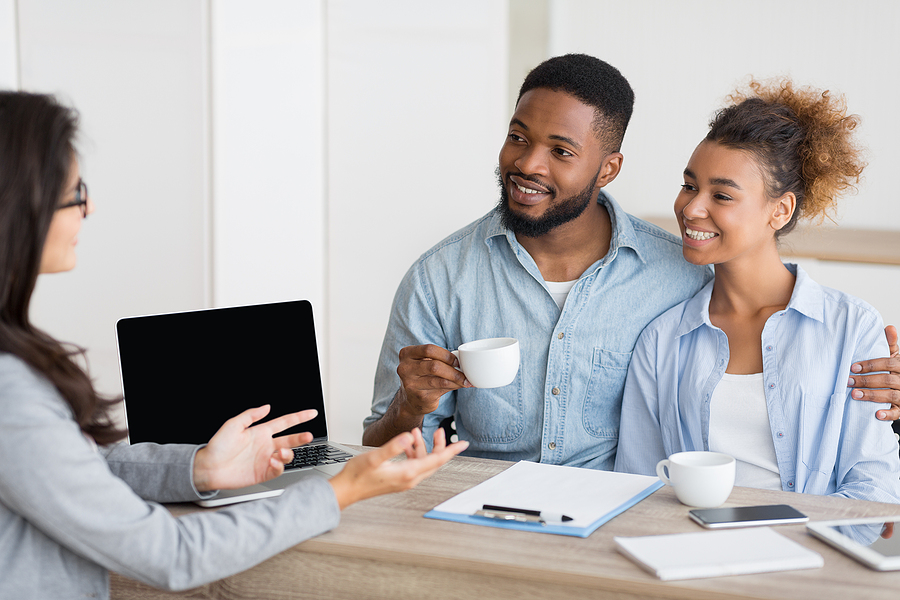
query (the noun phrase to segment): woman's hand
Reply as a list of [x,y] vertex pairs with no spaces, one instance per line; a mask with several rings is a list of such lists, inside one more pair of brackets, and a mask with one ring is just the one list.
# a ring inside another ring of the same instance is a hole
[[194,462],[193,479],[196,489],[201,492],[222,489],[233,489],[260,483],[283,474],[285,464],[293,459],[291,448],[309,443],[313,436],[307,432],[275,438],[276,434],[296,425],[314,419],[318,411],[307,410],[289,414],[259,425],[252,425],[269,414],[270,405],[249,409],[229,420],[217,431],[208,444],[196,453]]
[[[341,509],[361,500],[379,495],[411,489],[468,446],[468,442],[462,441],[446,446],[444,430],[440,427],[435,431],[433,450],[432,454],[427,453],[421,431],[417,428],[409,432],[398,435],[376,450],[357,456],[348,461],[342,470],[330,480]],[[406,453],[407,460],[397,461],[389,460],[401,453]]]

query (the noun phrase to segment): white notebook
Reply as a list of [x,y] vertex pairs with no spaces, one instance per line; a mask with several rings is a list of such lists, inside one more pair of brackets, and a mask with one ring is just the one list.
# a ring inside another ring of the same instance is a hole
[[615,537],[619,550],[642,567],[663,580],[689,579],[777,571],[818,568],[824,565],[823,557],[767,527],[731,530],[636,537]]

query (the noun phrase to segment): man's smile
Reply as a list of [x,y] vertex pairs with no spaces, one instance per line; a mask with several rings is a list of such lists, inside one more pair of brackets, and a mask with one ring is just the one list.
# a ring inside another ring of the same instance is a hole
[[552,196],[553,192],[545,186],[526,179],[520,175],[509,175],[508,179],[511,185],[508,185],[509,195],[512,200],[520,204],[531,205],[537,204],[545,200],[548,196]]

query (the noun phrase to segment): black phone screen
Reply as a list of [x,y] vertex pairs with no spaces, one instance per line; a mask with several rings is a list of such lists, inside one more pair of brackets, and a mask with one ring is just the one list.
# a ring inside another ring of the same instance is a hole
[[710,527],[738,526],[756,524],[798,523],[808,520],[807,516],[788,505],[770,505],[739,507],[731,507],[708,509],[697,509],[690,511],[691,517],[702,525]]

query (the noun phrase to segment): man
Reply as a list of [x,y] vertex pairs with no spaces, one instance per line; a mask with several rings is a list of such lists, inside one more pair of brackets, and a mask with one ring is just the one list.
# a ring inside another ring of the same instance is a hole
[[[708,268],[690,265],[683,259],[680,239],[627,214],[603,188],[618,176],[624,156],[619,152],[635,99],[629,84],[615,68],[589,55],[567,55],[546,60],[525,78],[499,159],[500,200],[495,210],[431,248],[410,268],[397,291],[376,374],[372,413],[365,421],[364,444],[377,446],[398,433],[421,425],[427,440],[443,419],[453,416],[460,438],[470,441],[469,455],[510,460],[528,460],[609,470],[613,468],[623,387],[631,353],[640,332],[656,316],[695,293],[712,277]],[[492,389],[474,389],[454,366],[459,363],[449,351],[466,342],[489,337],[516,337],[520,342],[522,356],[519,374],[510,386]],[[884,359],[867,363],[862,373],[886,369]],[[869,376],[868,386],[885,387],[884,376]]]

